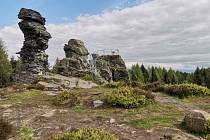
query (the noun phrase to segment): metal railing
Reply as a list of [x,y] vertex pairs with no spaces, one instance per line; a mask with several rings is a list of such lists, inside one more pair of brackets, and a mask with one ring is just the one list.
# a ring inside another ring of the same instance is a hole
[[119,50],[117,49],[105,49],[101,50],[97,50],[96,53],[96,54],[101,55],[119,55]]

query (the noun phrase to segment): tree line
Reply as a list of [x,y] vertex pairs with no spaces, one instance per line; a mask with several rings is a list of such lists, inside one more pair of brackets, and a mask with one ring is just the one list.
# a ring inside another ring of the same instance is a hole
[[171,68],[170,68],[167,70],[166,68],[156,67],[152,66],[147,68],[142,64],[141,67],[139,64],[134,64],[129,71],[130,81],[135,81],[143,83],[149,83],[160,82],[166,84],[173,84],[190,83],[194,83],[200,85],[206,86],[210,88],[210,68],[201,68],[197,67],[197,69],[193,72],[190,73],[178,71]]

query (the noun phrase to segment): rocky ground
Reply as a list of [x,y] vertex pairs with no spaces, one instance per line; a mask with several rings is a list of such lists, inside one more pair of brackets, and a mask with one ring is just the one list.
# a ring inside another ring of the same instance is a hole
[[105,129],[117,135],[123,140],[157,140],[164,139],[166,140],[171,138],[183,140],[199,140],[203,139],[199,136],[188,133],[183,129],[181,128],[180,124],[187,112],[194,109],[201,109],[210,113],[210,97],[201,98],[203,97],[186,99],[182,100],[159,93],[154,93],[156,96],[156,103],[143,108],[131,109],[112,108],[105,105],[105,106],[98,108],[94,108],[92,102],[103,97],[104,94],[110,92],[111,89],[103,87],[97,87],[89,89],[75,89],[71,92],[77,92],[81,101],[80,105],[73,107],[58,107],[53,104],[57,92],[53,91],[49,91],[29,90],[17,92],[11,92],[0,96],[0,114],[11,123],[14,127],[10,140],[16,139],[20,138],[18,132],[20,127],[23,122],[29,122],[35,130],[35,136],[37,140],[44,140],[49,136],[62,131],[86,127]]

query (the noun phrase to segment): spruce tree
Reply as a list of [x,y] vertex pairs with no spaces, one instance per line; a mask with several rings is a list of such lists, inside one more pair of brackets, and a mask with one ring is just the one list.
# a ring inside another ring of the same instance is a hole
[[55,63],[53,67],[52,72],[56,74],[59,74],[59,67],[60,65],[58,57],[57,56]]
[[158,73],[156,68],[152,66],[151,70],[151,74],[150,81],[152,83],[159,81],[160,83],[161,79]]
[[201,74],[199,67],[197,67],[194,73],[193,78],[194,83],[199,85],[203,84],[201,83],[202,79]]
[[147,83],[149,80],[149,72],[148,71],[142,63],[141,68],[144,78],[144,82]]
[[10,62],[8,58],[8,55],[5,49],[5,48],[4,44],[2,40],[0,40],[0,87],[2,87],[7,86],[10,82],[11,81],[12,69]]
[[207,87],[210,88],[210,68],[208,68],[207,70],[206,68],[205,75],[206,73],[205,78],[205,82]]
[[163,69],[163,82],[167,84],[171,83],[170,82],[169,79],[168,72],[164,67]]
[[134,64],[129,72],[130,74],[130,78],[132,81],[136,81],[139,82],[144,83],[144,76],[142,71],[139,65],[137,63],[135,66]]
[[175,72],[171,67],[168,71],[169,83],[172,84],[176,84],[178,81],[177,76]]

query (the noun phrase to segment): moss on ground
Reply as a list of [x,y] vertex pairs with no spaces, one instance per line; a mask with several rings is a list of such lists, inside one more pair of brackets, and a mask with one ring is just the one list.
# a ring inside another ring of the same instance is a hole
[[172,117],[160,116],[156,117],[151,117],[142,119],[132,120],[128,122],[128,126],[129,125],[136,128],[143,128],[148,129],[158,126],[168,126],[172,127],[174,122],[175,122],[176,119]]
[[130,110],[126,112],[124,112],[124,119],[125,123],[132,127],[137,128],[141,128],[148,129],[159,126],[172,127],[176,127],[180,123],[179,121],[183,119],[185,114],[183,111],[178,111],[175,105],[166,105],[154,104],[143,108],[136,109],[134,110]]
[[8,99],[15,102],[19,102],[24,101],[28,99],[37,98],[35,97],[40,96],[40,91],[39,91],[31,90],[33,91],[28,91],[19,93],[11,94],[11,97],[10,95]]
[[36,90],[29,90],[27,91],[21,92],[11,93],[7,95],[6,94],[6,99],[1,101],[0,104],[14,104],[12,105],[19,104],[23,104],[21,105],[28,104],[33,104],[33,103],[37,104],[42,102],[43,103],[47,103],[45,102],[51,100],[52,97],[51,97],[47,95],[41,93],[43,92]]

